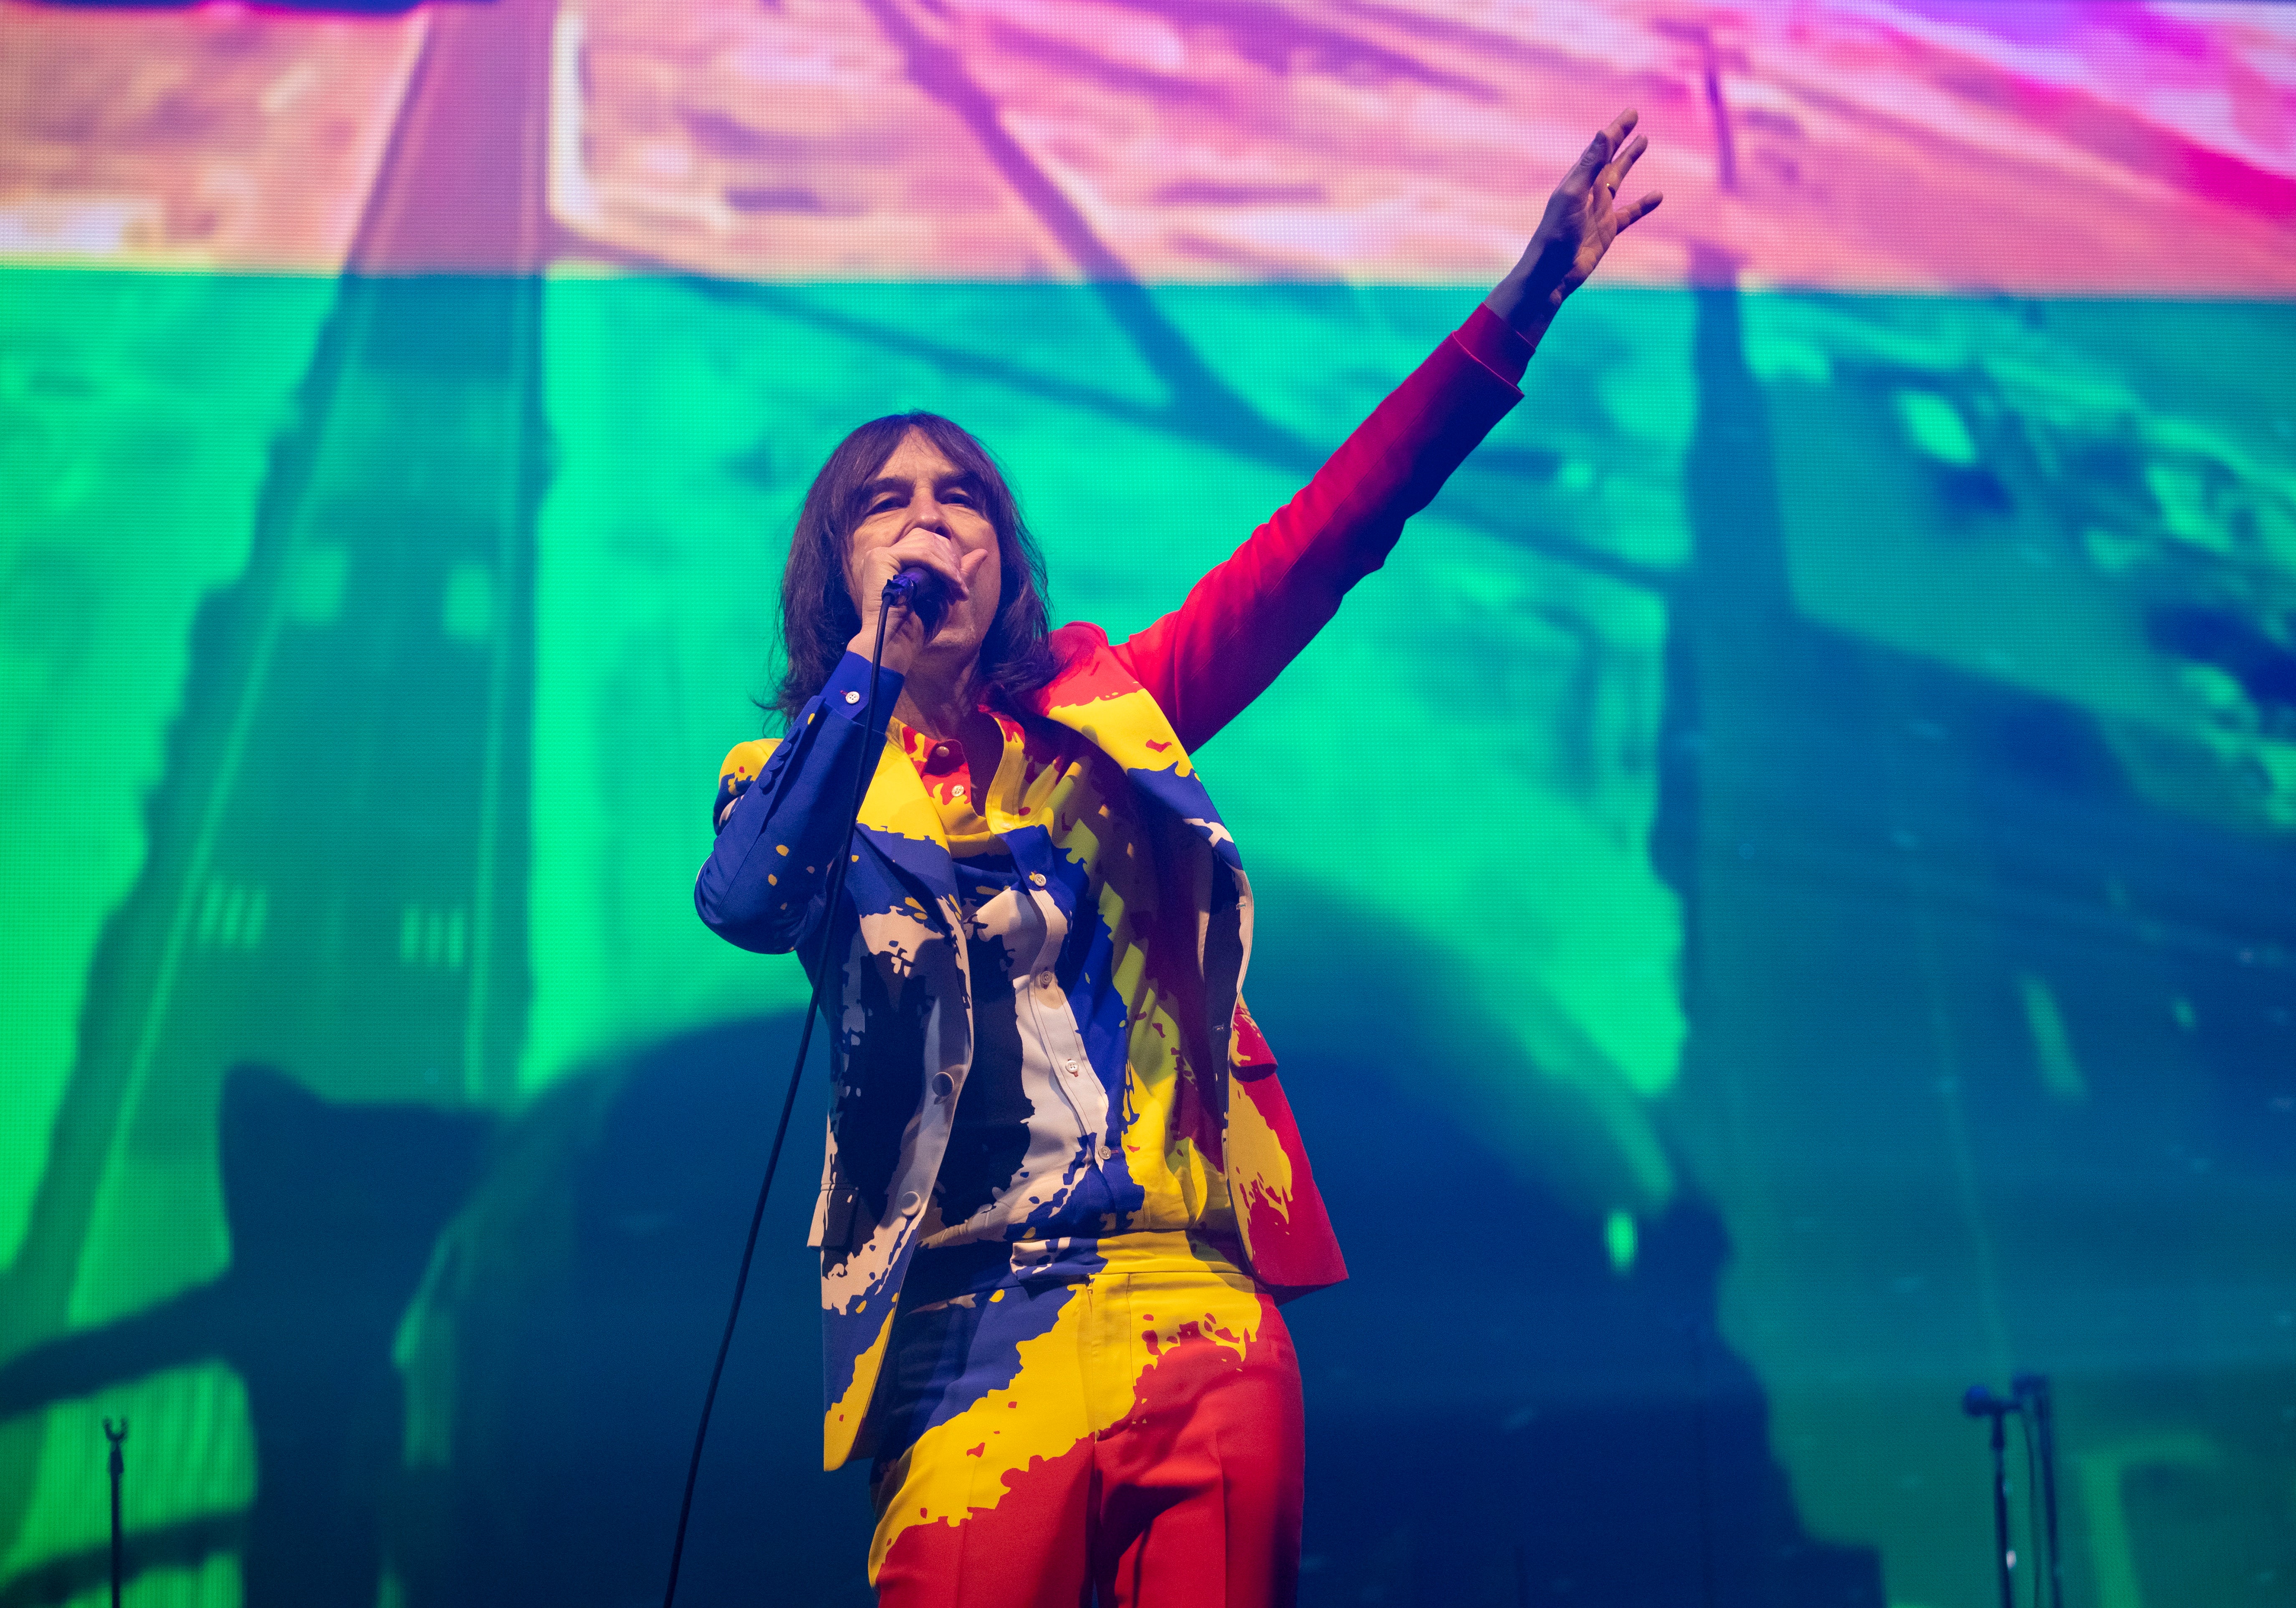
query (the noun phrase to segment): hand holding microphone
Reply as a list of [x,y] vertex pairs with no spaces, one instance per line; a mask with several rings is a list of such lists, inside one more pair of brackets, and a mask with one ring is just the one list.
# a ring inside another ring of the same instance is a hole
[[955,540],[942,531],[919,526],[887,545],[868,549],[856,556],[856,590],[862,626],[849,646],[866,657],[873,647],[878,613],[888,610],[884,665],[906,674],[915,656],[940,633],[952,612],[971,600],[970,582],[990,556],[988,551],[963,551]]
[[924,641],[929,641],[937,632],[953,600],[947,579],[920,565],[909,565],[885,584],[881,599],[882,607],[903,607],[920,622]]

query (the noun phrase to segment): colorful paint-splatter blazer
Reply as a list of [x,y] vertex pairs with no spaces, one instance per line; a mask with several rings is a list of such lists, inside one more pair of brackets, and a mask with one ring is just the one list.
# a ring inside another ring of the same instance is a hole
[[[1154,1146],[1103,1147],[1122,1204],[1150,1199],[1140,1185],[1186,1178],[1190,1198],[1217,1200],[1236,1241],[1223,1249],[1280,1299],[1338,1282],[1345,1269],[1268,1049],[1241,998],[1252,926],[1252,898],[1239,853],[1190,756],[1262,690],[1335,612],[1346,590],[1382,563],[1407,520],[1515,401],[1529,345],[1480,307],[1358,429],[1297,496],[1193,590],[1181,608],[1119,645],[1087,624],[1054,633],[1063,669],[1020,714],[1064,731],[1057,772],[1029,791],[1037,819],[999,832],[1021,874],[1057,905],[1069,935],[1060,971],[1095,1073],[1128,1114],[1152,1105],[1165,1119]],[[823,1254],[826,1465],[868,1449],[871,1401],[907,1272],[922,1240],[940,1228],[935,1186],[974,1049],[972,996],[957,877],[936,804],[899,747],[864,736],[867,663],[850,654],[783,739],[744,743],[730,753],[719,775],[717,845],[696,881],[697,910],[714,931],[747,949],[817,957],[825,941],[836,958],[835,1098],[812,1239]],[[839,910],[823,908],[858,766],[875,754]],[[898,696],[901,679],[887,672],[878,695],[881,716]],[[1119,1209],[1105,1231],[1174,1225],[1128,1220]]]

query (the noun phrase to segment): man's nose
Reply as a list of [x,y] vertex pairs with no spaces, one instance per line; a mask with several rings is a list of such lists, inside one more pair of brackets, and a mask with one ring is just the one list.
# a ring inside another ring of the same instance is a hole
[[946,537],[949,535],[943,512],[934,494],[929,491],[922,491],[913,500],[910,510],[910,529],[926,531]]

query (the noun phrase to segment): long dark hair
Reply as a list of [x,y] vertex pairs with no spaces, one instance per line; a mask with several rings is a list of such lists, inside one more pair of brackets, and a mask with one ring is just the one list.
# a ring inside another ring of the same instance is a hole
[[983,510],[997,535],[1002,579],[997,612],[979,654],[981,682],[1015,697],[1050,682],[1059,667],[1051,646],[1043,559],[1005,479],[990,454],[971,434],[942,415],[914,411],[872,420],[851,431],[824,461],[808,492],[793,531],[782,584],[782,631],[785,664],[778,690],[767,709],[787,725],[825,683],[862,624],[850,593],[848,567],[851,535],[862,515],[859,494],[912,430],[921,436],[977,483]]

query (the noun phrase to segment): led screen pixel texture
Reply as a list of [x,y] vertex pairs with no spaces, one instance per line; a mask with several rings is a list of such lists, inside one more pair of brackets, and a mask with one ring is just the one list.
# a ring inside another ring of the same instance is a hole
[[[2035,1367],[2058,1390],[2066,1597],[2098,1608],[2296,1603],[2296,20],[2269,4],[1407,5],[488,0],[381,12],[0,8],[0,1605],[104,1596],[104,1416],[127,1420],[134,1603],[634,1603],[658,1594],[686,1440],[803,998],[798,971],[711,940],[689,903],[718,758],[760,727],[780,551],[811,470],[853,422],[910,405],[949,412],[999,453],[1046,548],[1059,615],[1137,629],[1273,509],[1513,260],[1556,173],[1619,105],[1639,106],[1665,204],[1563,313],[1505,421],[1283,682],[1200,757],[1260,894],[1249,995],[1283,1062],[1354,1277],[1298,1307],[1311,1451],[1305,1602],[1975,1605],[1993,1600],[1984,1440],[1959,1393]],[[696,1517],[692,1596],[865,1602],[865,1492],[816,1467],[814,1301],[796,1184],[775,1201]]]

